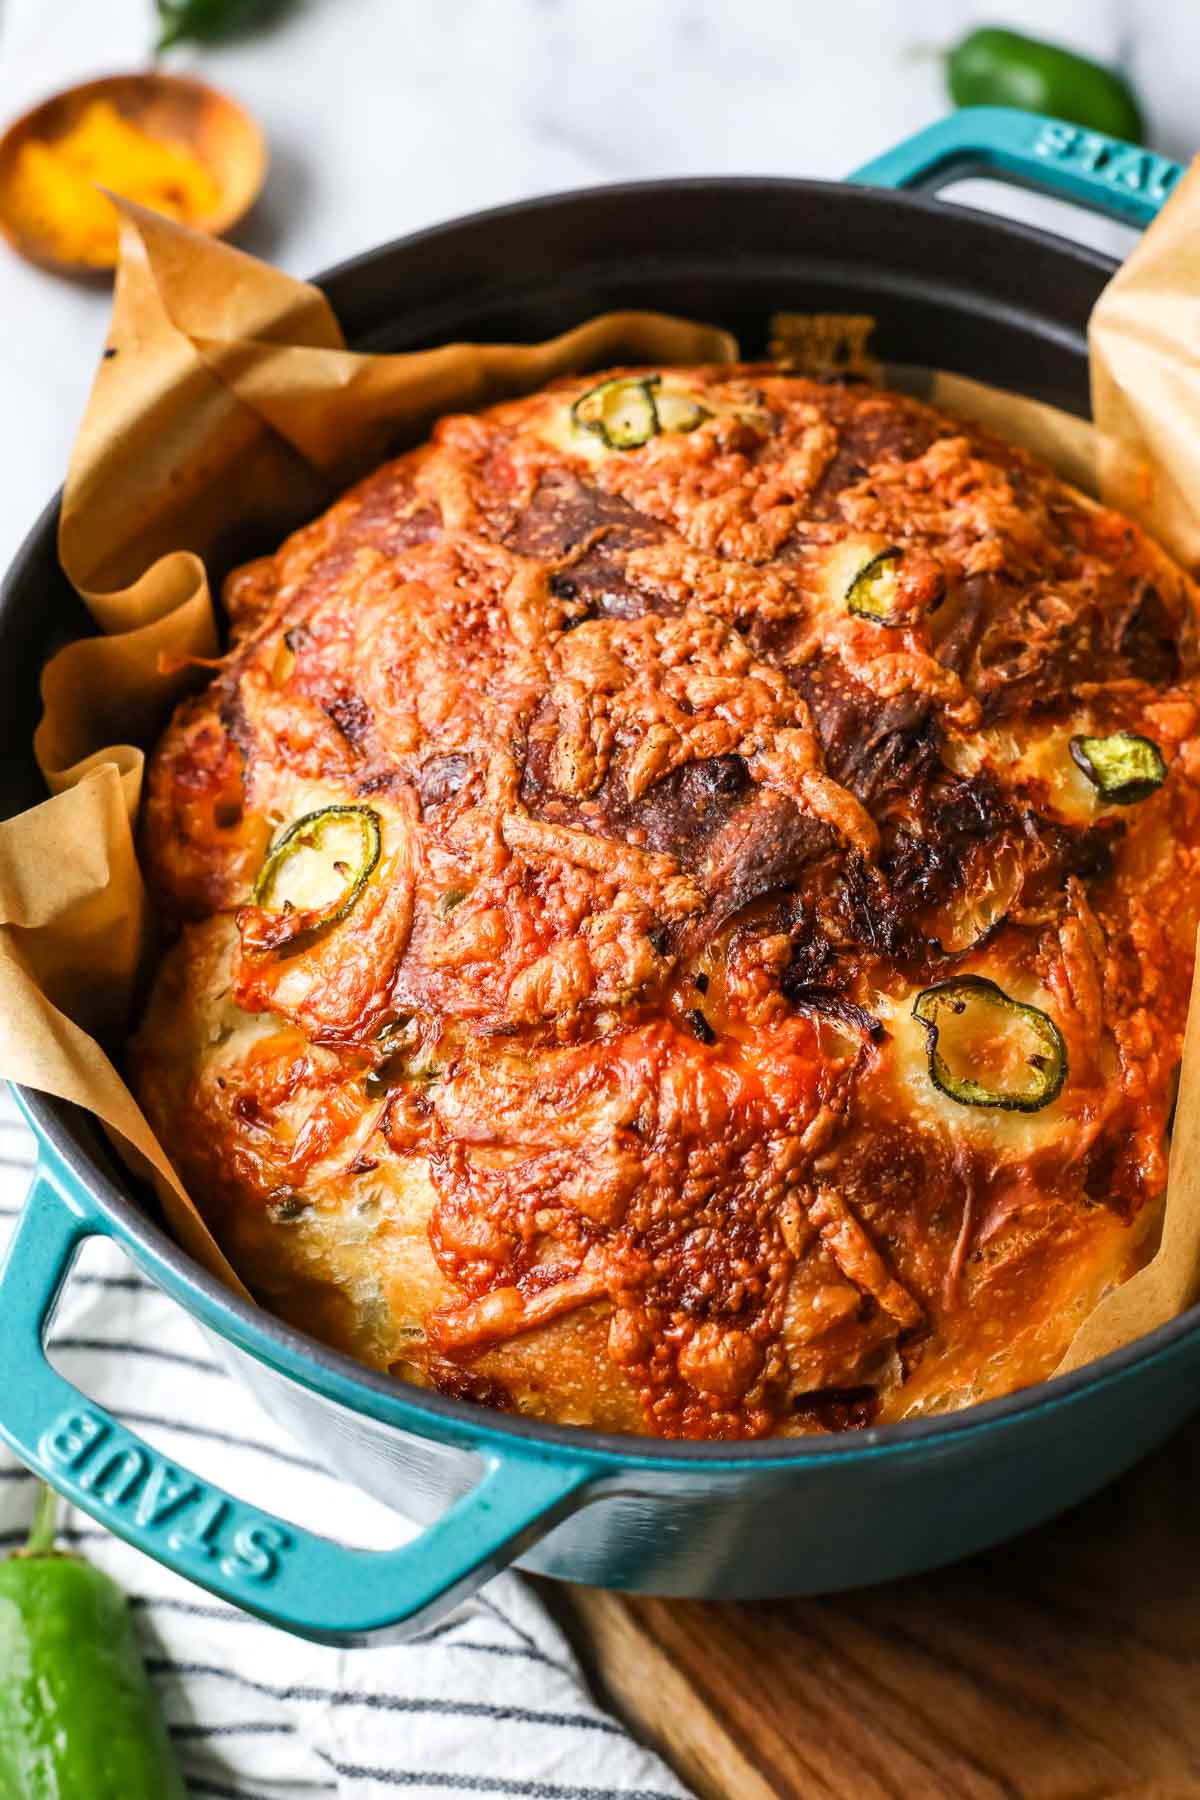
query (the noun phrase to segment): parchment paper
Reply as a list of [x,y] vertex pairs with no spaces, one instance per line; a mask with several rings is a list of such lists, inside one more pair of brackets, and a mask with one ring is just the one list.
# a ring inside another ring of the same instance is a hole
[[[95,1114],[134,1173],[153,1181],[172,1229],[187,1250],[234,1289],[243,1292],[107,1053],[120,1054],[150,922],[133,843],[145,755],[173,705],[219,646],[204,561],[224,562],[253,534],[255,550],[269,548],[385,454],[420,440],[437,415],[535,389],[559,373],[616,364],[732,361],[738,346],[719,329],[644,312],[601,316],[541,345],[456,345],[408,355],[352,354],[322,293],[226,246],[122,201],[123,226],[111,332],[70,462],[59,532],[60,562],[94,617],[99,635],[67,645],[46,667],[35,750],[52,798],[0,826],[0,1076],[78,1103]],[[1077,485],[1130,512],[1195,572],[1200,564],[1200,415],[1200,173],[1192,172],[1097,304],[1090,329],[1096,430],[1053,409],[952,376],[932,376],[932,400],[1040,453]],[[1103,1301],[1079,1330],[1064,1367],[1103,1353],[1164,1321],[1195,1298],[1200,1282],[1200,1017],[1193,989],[1161,1248],[1146,1268]]]

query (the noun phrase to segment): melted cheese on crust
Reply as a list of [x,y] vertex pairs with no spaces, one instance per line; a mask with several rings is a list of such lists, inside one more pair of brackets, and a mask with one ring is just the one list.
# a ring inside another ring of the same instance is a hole
[[[385,466],[226,588],[236,641],[210,689],[181,708],[151,761],[142,851],[173,936],[130,1057],[147,1113],[235,1265],[267,1305],[376,1366],[472,1400],[583,1425],[718,1439],[843,1427],[965,1404],[1042,1377],[1059,1359],[1080,1316],[1152,1250],[1165,1186],[1165,1143],[1200,909],[1200,802],[1194,590],[1129,523],[1083,499],[1025,455],[903,397],[746,368],[668,371],[663,387],[702,403],[703,423],[622,452],[571,425],[571,407],[597,376],[439,425],[430,444]],[[964,1105],[936,1087],[914,1000],[924,986],[978,976],[1053,1019],[1067,1048],[1067,1079],[1037,1113]],[[293,820],[330,805],[370,806],[380,822],[380,862],[344,918],[287,943],[251,900],[268,843]],[[1069,756],[1070,737],[1118,730],[1152,736],[1169,768],[1163,788],[1132,807],[1104,803]],[[852,614],[845,595],[865,557],[898,552],[887,621]]]

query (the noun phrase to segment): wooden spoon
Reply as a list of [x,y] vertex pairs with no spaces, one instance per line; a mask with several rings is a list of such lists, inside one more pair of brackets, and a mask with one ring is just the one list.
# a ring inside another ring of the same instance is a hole
[[32,237],[18,216],[14,201],[14,186],[21,150],[30,142],[50,143],[70,132],[90,103],[104,101],[150,136],[185,147],[207,166],[215,180],[219,198],[207,216],[189,217],[186,223],[216,236],[226,233],[244,217],[262,189],[267,167],[267,153],[262,131],[247,111],[227,96],[192,77],[156,71],[104,77],[72,87],[37,105],[14,122],[0,138],[0,230],[19,253],[41,267],[75,278],[105,278],[117,259],[83,262],[64,260],[49,240]]

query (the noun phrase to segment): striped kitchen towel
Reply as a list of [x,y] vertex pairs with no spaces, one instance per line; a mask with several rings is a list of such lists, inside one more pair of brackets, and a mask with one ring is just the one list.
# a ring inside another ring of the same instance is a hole
[[[419,1800],[492,1795],[538,1800],[689,1800],[678,1780],[591,1700],[570,1650],[529,1587],[517,1575],[504,1576],[417,1645],[343,1651],[308,1644],[254,1620],[174,1576],[64,1504],[60,1509],[60,1541],[106,1569],[130,1595],[149,1670],[158,1688],[193,1800],[379,1800],[402,1792]],[[53,1359],[65,1374],[172,1458],[248,1500],[363,1546],[383,1547],[408,1534],[395,1515],[343,1484],[289,1440],[215,1361],[187,1315],[141,1276],[115,1246],[94,1238],[86,1246],[65,1290],[50,1339]],[[13,1226],[34,1160],[33,1140],[4,1087],[0,1086],[0,1250]],[[22,1542],[34,1504],[34,1478],[0,1449],[0,1551]]]

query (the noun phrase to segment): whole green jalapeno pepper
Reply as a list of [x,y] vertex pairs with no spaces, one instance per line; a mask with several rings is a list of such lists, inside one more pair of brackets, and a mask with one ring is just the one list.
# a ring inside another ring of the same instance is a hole
[[1016,107],[1053,116],[1109,136],[1141,144],[1146,130],[1139,103],[1129,85],[1117,72],[1061,46],[1007,30],[985,27],[970,32],[948,55],[946,65],[949,92],[956,106],[993,105]]
[[183,40],[212,43],[241,35],[269,22],[288,7],[293,0],[156,0],[161,24],[160,33],[155,49],[156,54]]
[[4,1800],[188,1800],[156,1696],[142,1663],[125,1597],[107,1575],[76,1557],[53,1549],[56,1496],[45,1488],[25,1549],[0,1563],[0,1793]]

